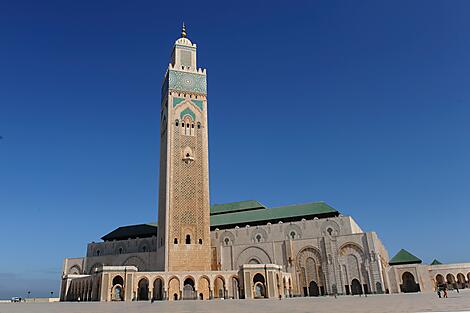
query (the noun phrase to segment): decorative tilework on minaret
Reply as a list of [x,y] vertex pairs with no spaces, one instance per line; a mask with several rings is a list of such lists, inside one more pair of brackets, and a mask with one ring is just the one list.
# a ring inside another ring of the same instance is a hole
[[160,173],[158,225],[159,229],[158,240],[160,247],[164,249],[164,271],[187,271],[210,270],[211,264],[209,188],[208,161],[207,100],[207,91],[206,70],[197,68],[196,57],[196,46],[187,37],[186,29],[183,23],[182,36],[175,43],[172,54],[171,61],[167,70],[162,88]]

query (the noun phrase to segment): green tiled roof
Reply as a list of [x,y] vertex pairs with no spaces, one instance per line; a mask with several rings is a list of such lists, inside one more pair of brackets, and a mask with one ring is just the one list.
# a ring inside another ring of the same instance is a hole
[[248,201],[243,201],[224,204],[215,204],[211,206],[211,215],[222,214],[232,212],[246,211],[250,210],[259,209],[266,209],[266,207],[257,201],[255,200],[246,200]]
[[[274,223],[280,221],[288,222],[301,220],[302,218],[325,217],[329,217],[338,216],[340,212],[323,202],[315,202],[303,204],[278,207],[272,208],[268,208],[255,200],[244,201],[225,204],[215,204],[211,206],[211,214],[210,219],[211,225],[211,229],[218,228],[226,228],[238,226],[242,227],[246,225],[260,225],[269,222]],[[140,224],[120,227],[100,238],[105,241],[120,240],[125,240],[131,238],[145,238],[157,235],[157,224]]]
[[316,216],[336,216],[340,213],[335,209],[323,202],[312,202],[314,203],[309,203],[297,205],[293,205],[271,208],[266,208],[254,210],[232,212],[223,214],[213,215],[211,217],[211,228],[231,225],[232,226],[238,225],[239,226],[244,226],[248,224],[254,225],[269,222],[285,221],[294,220],[299,220],[304,217],[309,218]]
[[123,240],[131,238],[145,238],[155,236],[157,235],[157,224],[139,224],[137,225],[122,226],[116,229],[102,237],[101,239],[105,241],[119,240]]
[[431,265],[437,265],[444,264],[442,263],[436,259],[434,259],[431,263]]
[[404,249],[401,249],[389,262],[390,265],[409,264],[418,264],[422,263],[422,260],[421,260],[409,252]]

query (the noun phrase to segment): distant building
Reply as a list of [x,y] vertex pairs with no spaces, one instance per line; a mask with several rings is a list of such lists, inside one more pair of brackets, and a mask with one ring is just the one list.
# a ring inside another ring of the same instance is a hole
[[236,298],[269,298],[322,295],[430,291],[438,284],[462,288],[468,287],[470,276],[470,264],[445,265],[441,264],[423,265],[420,260],[403,249],[390,262],[388,253],[375,232],[364,232],[350,216],[344,216],[326,203],[318,202],[269,208],[254,200],[210,206],[209,185],[206,69],[197,68],[196,47],[186,36],[186,31],[183,26],[182,36],[175,43],[162,88],[160,143],[160,167],[158,225],[145,224],[120,227],[101,238],[103,242],[88,244],[86,257],[64,259],[61,294],[61,301],[113,301]]

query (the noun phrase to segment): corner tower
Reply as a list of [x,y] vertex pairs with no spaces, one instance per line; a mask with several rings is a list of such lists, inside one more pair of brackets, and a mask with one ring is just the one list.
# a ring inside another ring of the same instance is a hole
[[196,57],[196,46],[186,36],[186,30],[184,24],[181,36],[175,43],[169,66],[162,86],[160,143],[160,168],[158,222],[159,229],[158,238],[159,249],[162,253],[158,261],[164,271],[196,271],[211,270],[210,213],[208,159],[207,96],[207,90],[206,69],[197,68]]

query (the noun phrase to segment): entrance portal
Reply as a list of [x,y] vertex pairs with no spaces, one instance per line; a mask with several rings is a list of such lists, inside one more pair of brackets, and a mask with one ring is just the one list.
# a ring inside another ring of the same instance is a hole
[[308,293],[309,291],[309,296],[319,296],[320,294],[319,288],[316,282],[315,281],[311,281],[309,284]]
[[401,287],[402,290],[401,291],[405,293],[418,292],[420,291],[419,284],[416,283],[414,275],[409,272],[405,272],[402,276],[403,283]]
[[353,279],[351,285],[351,291],[352,295],[359,295],[363,293],[361,284],[360,283],[358,279]]
[[197,296],[195,293],[194,286],[194,282],[191,278],[187,278],[184,282],[183,293],[183,300],[194,300],[198,297]]

